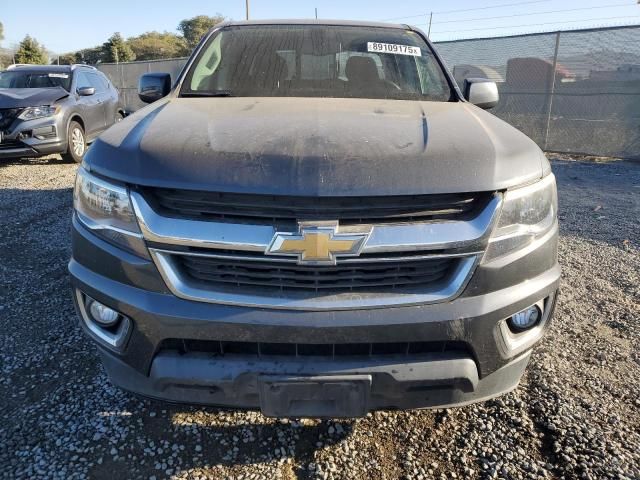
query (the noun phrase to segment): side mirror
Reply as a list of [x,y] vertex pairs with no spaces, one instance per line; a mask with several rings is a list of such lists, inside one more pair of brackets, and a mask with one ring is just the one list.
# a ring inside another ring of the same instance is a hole
[[141,76],[139,81],[138,94],[140,100],[146,103],[151,103],[164,97],[171,91],[171,76],[167,73],[149,73]]
[[82,87],[77,89],[77,94],[81,96],[90,96],[95,94],[95,88],[93,87]]
[[465,99],[479,107],[485,109],[489,109],[495,107],[499,101],[499,95],[497,86],[495,82],[481,78],[467,78],[464,82],[464,87],[463,91]]

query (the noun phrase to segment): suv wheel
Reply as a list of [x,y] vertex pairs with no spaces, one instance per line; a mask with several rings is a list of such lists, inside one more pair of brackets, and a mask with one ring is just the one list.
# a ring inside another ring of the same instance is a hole
[[64,160],[74,161],[77,163],[81,163],[84,157],[87,147],[83,128],[78,122],[72,121],[69,126],[67,135],[68,137],[68,150],[63,156]]

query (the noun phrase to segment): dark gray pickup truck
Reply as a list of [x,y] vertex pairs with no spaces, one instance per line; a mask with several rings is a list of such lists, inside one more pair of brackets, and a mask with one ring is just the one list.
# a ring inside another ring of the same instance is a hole
[[265,415],[288,417],[356,417],[373,410],[455,406],[487,399],[516,388],[536,344],[550,324],[559,283],[556,182],[543,152],[526,136],[485,111],[499,101],[496,84],[480,79],[468,79],[462,93],[423,33],[405,25],[315,21],[264,21],[222,23],[206,35],[173,85],[167,74],[147,74],[140,79],[140,99],[153,103],[109,129],[94,143],[78,172],[74,195],[73,254],[69,267],[80,323],[97,345],[112,382],[138,394],[170,401],[261,409]]

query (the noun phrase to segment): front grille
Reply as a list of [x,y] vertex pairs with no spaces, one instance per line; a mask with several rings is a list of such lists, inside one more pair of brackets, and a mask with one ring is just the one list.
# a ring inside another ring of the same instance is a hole
[[8,140],[4,139],[0,144],[0,151],[5,150],[20,149],[29,148],[26,144],[20,141],[16,140]]
[[24,108],[12,108],[10,109],[0,109],[0,131],[7,131],[14,121]]
[[370,197],[304,197],[224,193],[156,188],[143,188],[142,193],[153,208],[161,215],[176,218],[243,223],[287,225],[294,225],[301,220],[339,220],[341,225],[376,223],[374,224],[435,220],[458,220],[465,219],[485,206],[492,196],[492,193],[471,193]]
[[262,357],[276,356],[283,357],[324,357],[328,358],[345,357],[371,357],[397,355],[407,356],[433,353],[460,352],[470,354],[468,347],[465,343],[452,341],[430,342],[392,342],[370,343],[332,343],[322,344],[300,343],[274,343],[181,339],[166,339],[159,345],[159,351],[176,351],[182,354],[197,353],[205,353],[220,356],[229,356],[236,355]]
[[391,258],[383,262],[376,261],[348,262],[339,263],[335,266],[306,266],[282,260],[258,261],[250,257],[227,258],[215,256],[195,256],[175,254],[174,258],[178,269],[188,278],[213,287],[219,286],[249,287],[282,291],[297,289],[317,292],[367,290],[372,291],[382,288],[386,291],[404,287],[419,286],[423,287],[435,284],[445,279],[457,264],[459,258],[436,258],[404,260],[395,260]]

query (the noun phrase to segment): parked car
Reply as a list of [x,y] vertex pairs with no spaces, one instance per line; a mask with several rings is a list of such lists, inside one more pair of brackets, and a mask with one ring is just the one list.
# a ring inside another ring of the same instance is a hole
[[85,65],[60,66],[56,65],[14,65],[0,73],[0,158],[23,157],[34,157],[60,153],[66,159],[81,162],[89,144],[101,133],[113,124],[124,118],[124,110],[120,102],[118,92],[105,75],[93,67]]
[[261,409],[265,415],[280,417],[357,417],[373,409],[449,407],[485,400],[516,388],[536,344],[550,325],[559,283],[556,183],[547,158],[531,139],[484,110],[498,103],[497,85],[485,79],[467,80],[462,93],[423,32],[403,25],[334,21],[227,22],[214,28],[198,46],[174,84],[167,74],[147,74],[140,79],[140,99],[152,103],[103,134],[93,145],[77,175],[73,221],[73,251],[69,269],[81,325],[97,346],[111,381],[129,391],[169,401]]

